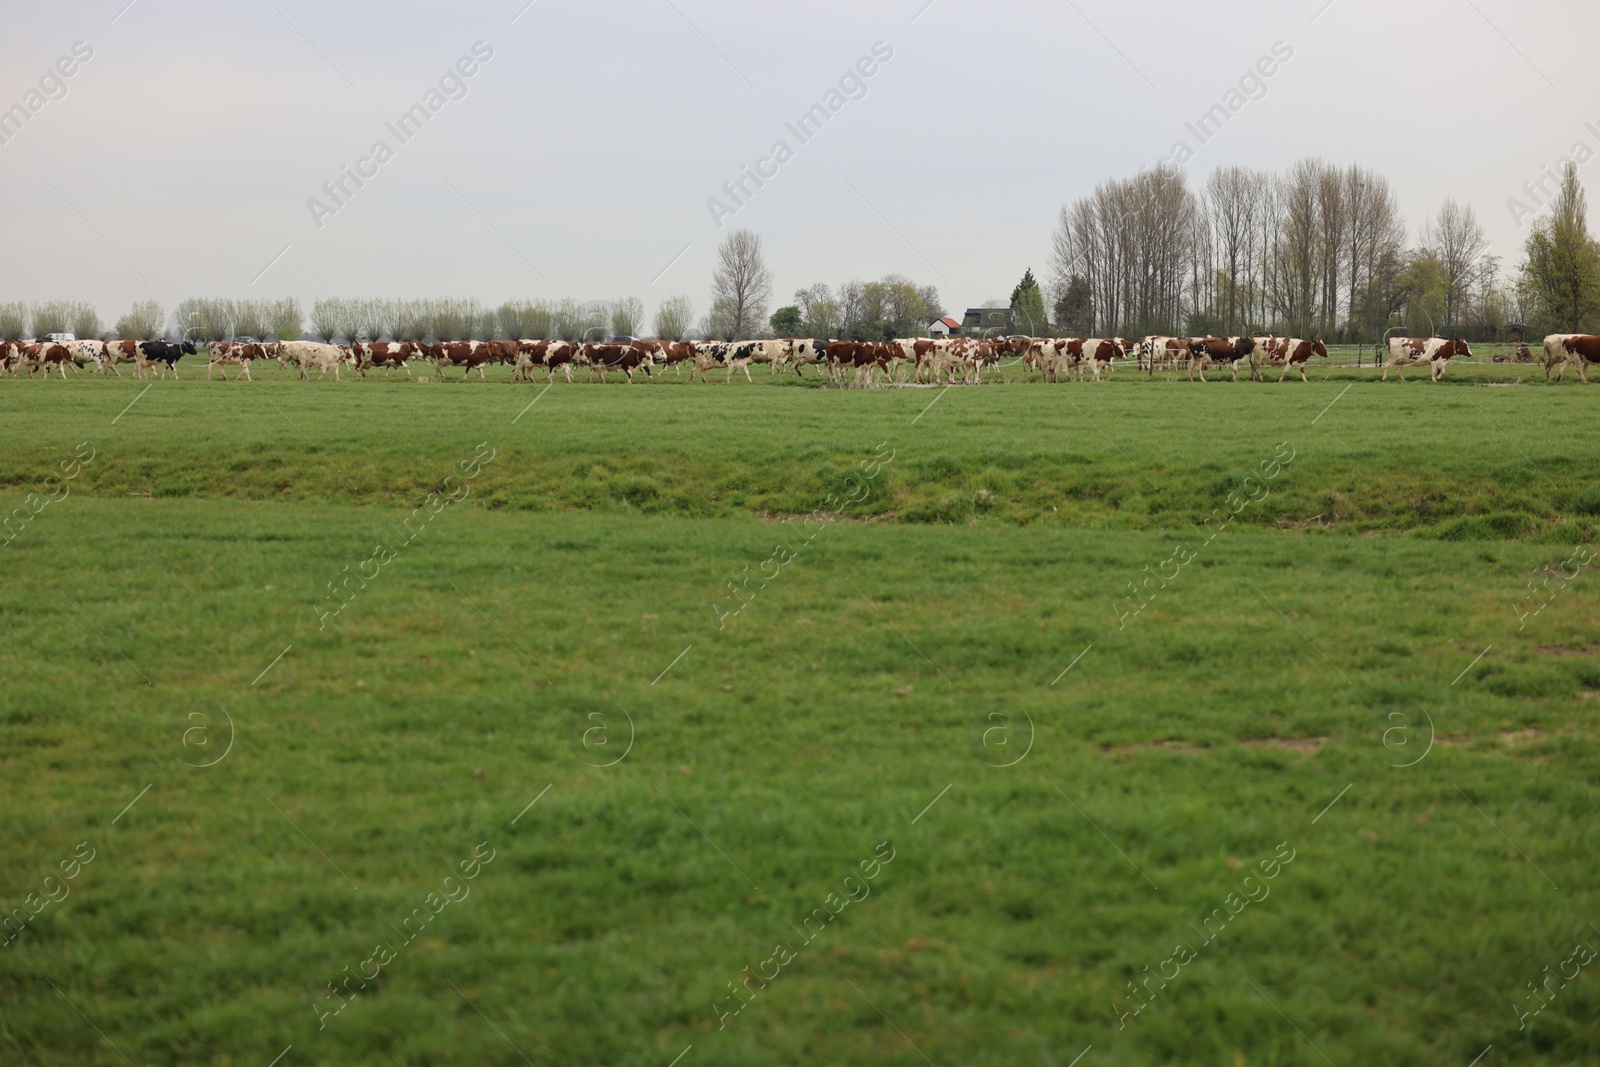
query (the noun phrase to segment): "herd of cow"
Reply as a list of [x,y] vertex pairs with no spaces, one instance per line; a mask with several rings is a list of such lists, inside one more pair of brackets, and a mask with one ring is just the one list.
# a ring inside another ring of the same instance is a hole
[[[979,382],[983,371],[1007,358],[1037,370],[1049,383],[1091,375],[1096,382],[1116,361],[1138,358],[1141,370],[1182,369],[1204,382],[1207,367],[1228,368],[1232,382],[1248,364],[1251,379],[1262,380],[1262,367],[1281,367],[1280,382],[1293,370],[1305,380],[1311,356],[1328,356],[1323,341],[1271,336],[1178,338],[1152,335],[1135,342],[1122,338],[919,338],[880,342],[797,339],[724,342],[642,341],[587,343],[552,340],[355,343],[349,346],[307,341],[261,343],[213,342],[207,345],[208,377],[234,364],[249,379],[251,362],[274,358],[306,380],[313,369],[321,380],[331,370],[339,381],[341,366],[353,367],[363,378],[371,368],[410,370],[409,361],[430,361],[441,380],[447,367],[462,368],[464,378],[476,369],[483,379],[487,364],[511,365],[513,380],[531,380],[535,370],[544,370],[550,383],[559,369],[570,383],[575,366],[604,381],[606,371],[623,371],[631,383],[637,369],[650,376],[652,366],[688,366],[706,382],[708,371],[743,372],[750,381],[750,364],[768,364],[774,374],[791,367],[800,378],[809,364],[838,382],[874,385],[880,372],[888,382]],[[0,367],[12,376],[56,369],[65,380],[68,367],[94,365],[103,373],[120,375],[117,363],[131,363],[138,378],[155,371],[176,377],[180,358],[199,353],[195,342],[78,341],[0,342]],[[1456,338],[1390,338],[1383,380],[1392,367],[1404,381],[1403,367],[1427,363],[1436,382],[1453,356],[1471,357],[1469,344]],[[1545,338],[1545,372],[1558,367],[1557,383],[1570,362],[1586,384],[1586,366],[1600,364],[1600,335],[1558,334]]]

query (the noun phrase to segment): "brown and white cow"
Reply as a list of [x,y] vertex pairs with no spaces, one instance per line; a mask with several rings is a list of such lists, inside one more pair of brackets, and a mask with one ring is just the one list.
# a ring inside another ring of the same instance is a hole
[[[137,367],[139,342],[132,340],[118,340],[105,342],[105,353],[107,364],[115,371],[115,364],[121,362],[133,364]],[[116,372],[119,377],[121,372]]]
[[58,370],[62,379],[66,380],[66,366],[73,362],[71,350],[64,344],[53,342],[35,342],[21,347],[21,365],[25,366],[31,379],[36,368],[43,367],[47,379],[52,366]]
[[1581,382],[1587,384],[1587,366],[1600,366],[1600,335],[1576,335],[1565,335],[1561,343],[1564,357],[1555,379],[1558,383],[1562,380],[1567,362],[1576,365]]
[[1551,380],[1550,371],[1559,366],[1558,376],[1555,380],[1559,382],[1564,374],[1566,364],[1568,360],[1568,354],[1565,345],[1566,340],[1577,335],[1573,334],[1553,334],[1547,336],[1543,342],[1545,357],[1543,361],[1547,381]]
[[1090,371],[1095,382],[1101,381],[1101,372],[1110,366],[1113,361],[1124,357],[1125,352],[1115,338],[1092,338],[1083,340],[1074,340],[1069,343],[1068,350],[1073,366],[1076,370],[1077,378],[1081,381],[1085,368]]
[[934,341],[930,338],[901,338],[890,342],[897,352],[890,362],[890,373],[891,379],[898,377],[897,371],[901,365],[911,365],[913,378],[917,377],[933,349]]
[[652,356],[647,350],[632,343],[600,343],[583,345],[583,357],[591,368],[591,378],[597,373],[603,385],[605,381],[604,371],[609,370],[623,370],[629,381],[632,385],[635,369],[643,369],[647,377],[651,377]]
[[436,376],[443,382],[443,371],[446,365],[463,367],[463,380],[470,376],[472,369],[478,369],[481,380],[486,380],[485,365],[494,358],[494,353],[485,342],[474,340],[440,342],[424,347],[425,354],[434,361]]
[[658,341],[659,349],[657,360],[665,366],[672,366],[677,374],[681,376],[683,364],[687,361],[691,361],[694,354],[694,347],[692,343],[685,341]]
[[1023,356],[1024,363],[1039,370],[1046,382],[1058,382],[1062,371],[1070,371],[1073,365],[1068,349],[1074,338],[1035,338],[1030,343]]
[[1396,337],[1388,339],[1389,359],[1386,363],[1381,378],[1385,382],[1391,366],[1403,382],[1403,366],[1427,363],[1431,365],[1431,380],[1435,382],[1441,380],[1448,361],[1454,356],[1471,357],[1470,348],[1464,340],[1433,337],[1427,338],[1406,338]]
[[291,341],[284,343],[278,357],[280,364],[292,364],[298,369],[301,380],[308,380],[308,369],[319,369],[318,381],[322,380],[330,369],[334,372],[336,381],[340,381],[340,364],[354,364],[355,356],[348,347],[309,341]]
[[1205,382],[1204,371],[1208,365],[1227,365],[1230,369],[1230,381],[1236,382],[1239,368],[1250,359],[1254,348],[1253,338],[1232,336],[1225,337],[1208,336],[1189,339],[1189,380],[1193,381],[1195,373],[1198,369],[1201,382]]
[[946,376],[951,384],[955,384],[957,371],[961,371],[961,380],[969,384],[980,382],[983,367],[992,365],[998,361],[995,343],[988,340],[973,337],[935,338],[930,361],[934,381]]
[[1251,355],[1251,377],[1255,380],[1264,380],[1258,369],[1263,366],[1283,366],[1279,381],[1283,382],[1291,369],[1301,373],[1303,381],[1308,381],[1305,371],[1306,365],[1313,354],[1327,358],[1327,351],[1323,341],[1271,336],[1252,338],[1253,348]]
[[399,367],[407,373],[408,377],[412,376],[407,365],[408,360],[422,356],[422,346],[416,341],[357,343],[351,346],[359,373],[364,380],[368,367],[384,366],[386,379],[395,367]]
[[[855,342],[848,350],[850,357],[848,363],[844,361],[842,351],[839,361],[841,371],[847,366],[854,366],[854,384],[860,385],[863,375],[869,387],[876,383],[875,371],[882,370],[887,381],[891,376],[891,366],[904,359],[903,350],[897,345],[886,342]],[[834,351],[830,345],[830,357]]]
[[582,358],[581,349],[576,343],[562,340],[541,339],[520,341],[518,359],[513,375],[513,381],[519,377],[531,380],[531,369],[535,366],[541,366],[547,370],[547,384],[553,382],[555,372],[558,367],[563,371],[568,383],[572,383],[572,365]]
[[1148,348],[1146,369],[1152,377],[1157,367],[1173,368],[1189,362],[1191,358],[1191,339],[1157,335],[1148,338],[1141,344],[1147,344]]
[[230,363],[238,365],[241,369],[241,378],[252,380],[249,365],[253,360],[268,358],[267,346],[256,343],[244,343],[229,341],[221,341],[208,343],[208,380],[212,378],[212,369],[220,370],[223,380],[227,380],[225,366]]

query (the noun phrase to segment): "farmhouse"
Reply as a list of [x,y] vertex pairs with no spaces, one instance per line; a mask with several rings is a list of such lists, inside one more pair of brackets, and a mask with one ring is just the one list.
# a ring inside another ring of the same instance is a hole
[[973,335],[996,331],[1008,335],[1014,332],[1014,313],[1009,306],[968,308],[960,325],[960,332]]

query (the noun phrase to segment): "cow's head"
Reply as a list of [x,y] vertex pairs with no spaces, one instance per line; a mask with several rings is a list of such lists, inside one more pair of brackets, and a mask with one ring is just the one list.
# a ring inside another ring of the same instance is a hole
[[1467,358],[1471,358],[1471,353],[1470,348],[1466,341],[1458,338],[1453,341],[1448,347],[1447,354]]
[[1326,358],[1328,354],[1325,344],[1322,340],[1314,340],[1311,346],[1311,350],[1314,355],[1320,356]]

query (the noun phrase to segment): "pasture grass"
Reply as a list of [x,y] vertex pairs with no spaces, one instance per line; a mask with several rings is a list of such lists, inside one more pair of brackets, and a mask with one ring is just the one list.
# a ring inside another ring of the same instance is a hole
[[986,522],[1114,529],[1172,529],[1205,517],[1281,441],[1302,452],[1300,474],[1244,520],[1267,528],[1312,523],[1347,533],[1415,533],[1444,540],[1527,539],[1564,543],[1592,539],[1600,525],[1594,474],[1600,467],[1600,440],[1592,433],[1600,390],[1545,385],[1538,367],[1452,367],[1446,384],[1375,382],[1371,371],[1332,371],[1318,384],[1148,381],[1127,367],[1097,386],[1010,383],[976,388],[824,389],[755,371],[758,385],[691,385],[670,373],[648,387],[512,386],[504,379],[416,383],[404,379],[304,383],[259,375],[261,382],[158,381],[113,428],[110,423],[145,385],[131,381],[12,382],[0,395],[17,446],[0,450],[0,490],[37,484],[57,457],[104,425],[105,454],[85,471],[82,490],[104,496],[192,497],[388,505],[424,497],[460,454],[485,440],[502,454],[477,489],[479,502],[493,509],[726,517],[739,514],[794,516],[811,512],[881,443],[904,454],[857,513],[878,521],[920,523]]
[[[1593,870],[1600,580],[1588,569],[1522,623],[1511,605],[1594,531],[1593,394],[1574,388],[1343,384],[1198,386],[1120,380],[1101,386],[932,390],[812,391],[793,386],[593,389],[542,386],[160,382],[113,424],[143,382],[3,383],[0,456],[8,510],[79,440],[96,459],[0,553],[0,752],[6,796],[0,905],[14,909],[84,840],[97,855],[0,955],[0,1061],[30,1065],[270,1064],[370,1064],[671,1063],[923,1064],[1083,1063],[1465,1064],[1491,1043],[1497,1063],[1582,1064],[1600,1055],[1600,987],[1587,968],[1522,1029],[1513,1007],[1581,941],[1600,948]],[[815,534],[787,519],[813,511],[883,442],[895,455],[861,500]],[[1284,442],[1296,457],[1209,545],[1194,529]],[[495,858],[412,942],[396,929],[481,843]],[[887,842],[895,858],[810,942],[797,927]],[[1282,845],[1295,858],[1209,942],[1200,928]],[[1196,557],[1135,617],[1124,589],[1182,545]],[[396,957],[339,1016],[323,986],[357,970],[382,941]],[[424,504],[482,441],[498,451],[459,504]],[[1137,1016],[1126,984],[1158,970],[1182,941],[1196,956]],[[396,556],[331,619],[326,584],[359,569],[384,542]],[[730,986],[782,943],[795,957],[741,1009]],[[734,616],[727,583],[763,570],[780,542],[795,557]],[[395,539],[416,509],[437,513],[409,546]]]

